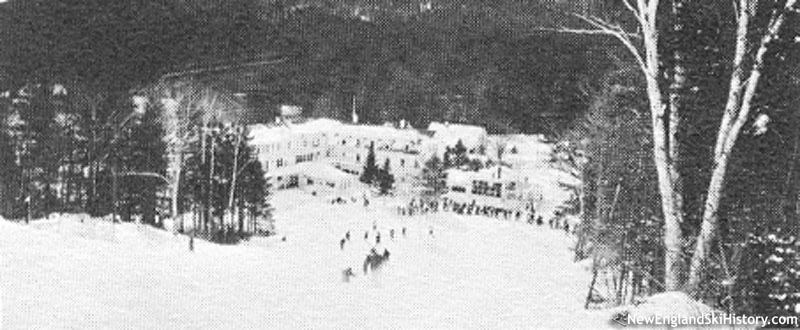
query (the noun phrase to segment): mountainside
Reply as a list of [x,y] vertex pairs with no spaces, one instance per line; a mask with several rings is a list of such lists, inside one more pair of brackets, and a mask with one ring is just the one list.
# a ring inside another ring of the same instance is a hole
[[587,106],[585,90],[608,65],[607,53],[616,47],[612,40],[543,31],[558,26],[579,24],[569,14],[615,10],[602,4],[607,1],[467,1],[463,2],[427,1],[321,1],[197,0],[191,1],[139,0],[118,4],[95,0],[67,1],[11,1],[5,5],[3,44],[11,45],[0,56],[9,77],[0,83],[7,87],[40,80],[78,81],[100,90],[125,90],[153,82],[166,73],[253,62],[270,55],[285,59],[279,63],[256,67],[254,71],[214,72],[205,81],[231,92],[246,94],[257,121],[271,120],[279,103],[303,105],[308,115],[347,119],[353,106],[368,123],[404,119],[419,127],[431,120],[448,120],[486,125],[493,131],[547,132],[566,123]]

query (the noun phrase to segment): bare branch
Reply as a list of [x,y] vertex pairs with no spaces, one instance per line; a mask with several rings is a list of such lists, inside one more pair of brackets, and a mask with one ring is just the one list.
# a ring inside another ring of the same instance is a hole
[[628,10],[636,17],[637,21],[640,25],[641,26],[645,26],[645,22],[644,18],[642,14],[641,8],[635,8],[632,3],[628,0],[624,0],[622,1]]
[[640,16],[641,15],[639,10],[633,6],[633,4],[628,0],[624,0],[621,2],[623,2],[627,9],[633,13],[638,19]]
[[574,14],[575,16],[593,26],[599,30],[605,33],[613,36],[623,43],[623,44],[630,52],[634,57],[645,75],[650,75],[648,67],[644,61],[637,47],[632,42],[627,33],[618,26],[613,26],[599,19],[584,16],[578,14]]
[[[561,33],[580,34],[589,35],[614,35],[611,33],[598,29],[583,29],[561,28],[538,28],[533,30],[536,31],[556,32]],[[634,37],[638,37],[638,35],[630,34],[628,36]]]

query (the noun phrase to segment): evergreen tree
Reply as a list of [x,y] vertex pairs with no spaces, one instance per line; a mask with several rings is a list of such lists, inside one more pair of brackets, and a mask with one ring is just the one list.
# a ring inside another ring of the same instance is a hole
[[442,166],[443,164],[444,169],[449,169],[453,167],[452,154],[453,153],[452,149],[448,146],[446,146],[445,151],[443,155]]
[[[15,218],[20,216],[20,214],[14,214],[16,202],[20,197],[20,182],[21,172],[19,167],[16,162],[16,155],[14,142],[10,134],[11,133],[7,125],[7,114],[0,108],[2,115],[0,118],[0,216],[11,218]],[[5,104],[0,102],[0,106],[8,106]]]
[[368,152],[364,167],[360,177],[360,181],[367,184],[372,184],[377,180],[378,176],[379,169],[376,163],[374,147],[374,142],[368,146]]
[[452,150],[453,156],[452,162],[453,167],[460,168],[468,164],[470,160],[467,154],[467,150],[463,143],[463,142],[460,138]]
[[380,194],[384,195],[390,193],[394,188],[395,178],[393,174],[391,174],[390,164],[390,160],[387,158],[382,168],[378,170],[377,177],[376,177],[379,190]]
[[[240,231],[245,231],[254,233],[267,232],[271,231],[271,227],[264,228],[259,227],[259,223],[269,220],[271,215],[271,210],[268,201],[269,196],[264,172],[261,164],[256,158],[255,152],[249,144],[245,143],[244,151],[242,158],[244,166],[241,170],[241,184],[237,186],[238,204],[240,208],[240,212],[244,210],[246,214],[240,214]],[[244,220],[245,216],[249,219],[250,224],[249,229],[245,228]]]
[[206,154],[209,148],[200,143],[199,133],[198,138],[193,140],[192,144],[185,156],[185,162],[183,172],[183,176],[180,182],[179,191],[179,201],[178,205],[179,213],[183,213],[189,211],[193,211],[193,231],[197,232],[203,229],[205,219],[203,217],[201,206],[206,200],[206,192],[204,188],[207,178],[208,168],[204,161],[207,159]]
[[44,84],[30,84],[22,88],[16,97],[18,102],[12,102],[11,116],[15,119],[10,128],[15,138],[14,144],[19,151],[19,162],[21,169],[20,184],[21,198],[20,202],[28,205],[21,208],[27,219],[44,216],[56,208],[54,185],[57,179],[59,152],[57,141],[60,137],[54,127],[54,117],[59,104],[54,102],[52,95]]
[[124,220],[129,220],[132,215],[141,216],[143,222],[148,224],[155,225],[155,218],[158,207],[158,192],[163,190],[165,185],[166,163],[166,145],[163,139],[164,135],[163,128],[159,121],[161,108],[156,104],[149,104],[145,109],[144,113],[123,129],[115,147],[112,160],[118,174],[119,196],[118,204]]
[[428,198],[433,199],[437,199],[446,191],[445,170],[444,163],[434,154],[429,160],[425,162],[421,177],[424,188],[423,195]]

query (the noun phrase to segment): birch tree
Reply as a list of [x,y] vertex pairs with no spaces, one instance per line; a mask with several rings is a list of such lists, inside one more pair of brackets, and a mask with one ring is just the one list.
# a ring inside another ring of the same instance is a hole
[[179,197],[182,176],[185,163],[185,155],[192,141],[199,138],[205,140],[205,131],[201,130],[198,138],[196,127],[207,127],[209,123],[220,117],[221,110],[218,104],[219,93],[215,92],[209,88],[204,88],[190,82],[181,82],[172,84],[163,82],[154,88],[154,96],[164,106],[164,112],[162,120],[165,130],[165,139],[167,143],[168,162],[167,173],[170,183],[170,194],[171,216],[176,223],[176,228],[182,229],[184,226],[182,217],[179,217]]
[[[732,151],[744,125],[751,116],[753,102],[764,67],[766,55],[771,43],[777,38],[786,20],[787,13],[798,10],[795,6],[798,0],[786,0],[781,8],[776,9],[772,15],[758,42],[752,45],[748,37],[751,27],[750,21],[755,15],[759,4],[758,0],[739,0],[737,8],[737,23],[735,52],[728,96],[715,145],[713,169],[705,203],[700,231],[691,260],[688,279],[688,287],[695,290],[699,285],[710,253],[711,245],[717,231],[719,206],[725,183],[725,177]],[[756,53],[749,66],[748,72],[746,58],[752,47],[756,47]]]
[[[677,167],[679,145],[677,138],[681,115],[680,90],[685,78],[683,68],[679,66],[673,68],[673,74],[667,78],[671,90],[666,95],[661,86],[664,75],[662,61],[669,55],[659,48],[659,21],[665,13],[658,8],[663,5],[671,5],[673,15],[678,15],[677,7],[682,2],[675,0],[663,4],[658,0],[623,0],[625,7],[635,20],[638,32],[632,33],[618,25],[596,17],[574,15],[589,25],[590,29],[563,29],[562,31],[573,33],[610,35],[619,40],[631,54],[644,75],[652,129],[653,147],[653,157],[656,168],[664,223],[663,239],[665,251],[665,289],[669,291],[684,289],[693,290],[699,285],[710,253],[710,247],[717,231],[719,206],[731,153],[744,125],[750,117],[753,99],[756,94],[766,55],[772,41],[777,38],[789,12],[798,11],[795,7],[797,0],[784,0],[780,8],[773,12],[766,28],[753,27],[751,22],[758,8],[759,0],[739,0],[734,3],[737,22],[736,39],[729,90],[715,145],[713,169],[706,193],[701,226],[698,237],[687,240],[682,236],[681,225],[684,220],[681,180]],[[688,286],[682,287],[683,270],[681,263],[685,243],[695,241],[688,276]],[[760,41],[754,44],[748,39],[753,34],[760,34]],[[756,54],[749,62],[747,57],[754,49]],[[679,64],[681,54],[673,53]]]

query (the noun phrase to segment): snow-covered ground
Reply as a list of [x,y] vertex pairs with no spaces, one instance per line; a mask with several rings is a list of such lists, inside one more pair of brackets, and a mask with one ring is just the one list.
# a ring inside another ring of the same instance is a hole
[[[410,197],[376,198],[366,208],[363,203],[331,204],[321,197],[314,197],[295,190],[274,195],[272,202],[278,235],[268,238],[256,238],[236,246],[222,246],[196,240],[194,252],[189,251],[187,237],[135,224],[115,224],[81,215],[65,215],[24,225],[0,220],[0,328],[6,329],[273,329],[364,328],[371,329],[486,328],[501,329],[593,329],[609,327],[612,312],[583,310],[590,275],[586,267],[572,262],[572,238],[559,230],[485,217],[442,213],[409,217],[396,214],[396,205],[407,203]],[[548,164],[549,146],[531,137],[513,136],[505,138],[520,151],[511,159],[536,176],[546,198],[542,211],[554,209],[570,195],[557,184],[565,178]],[[390,250],[391,256],[379,271],[365,275],[362,271],[363,260],[374,244],[378,231],[382,241],[377,250]],[[343,271],[349,267],[357,274],[347,282],[343,281]],[[340,241],[349,230],[351,239],[340,250]]]
[[[112,329],[187,328],[338,328],[596,328],[609,326],[609,313],[582,310],[589,277],[588,271],[571,261],[571,239],[562,232],[515,222],[447,213],[410,217],[396,216],[388,200],[373,200],[367,209],[360,203],[331,205],[318,198],[297,192],[282,194],[274,199],[279,236],[254,239],[239,246],[220,246],[196,240],[195,252],[189,252],[186,238],[135,224],[116,224],[72,215],[25,225],[0,221],[0,271],[3,324],[7,329],[93,328]],[[389,261],[378,272],[364,276],[361,270],[362,263],[372,244],[364,240],[364,232],[369,230],[369,242],[374,242],[373,221],[381,234],[383,247],[392,252]],[[356,274],[348,284],[342,280],[342,270],[352,266]],[[352,239],[340,250],[339,241],[350,230]],[[394,241],[388,236],[391,228],[396,230]],[[407,227],[407,237],[402,236],[402,227]]]

